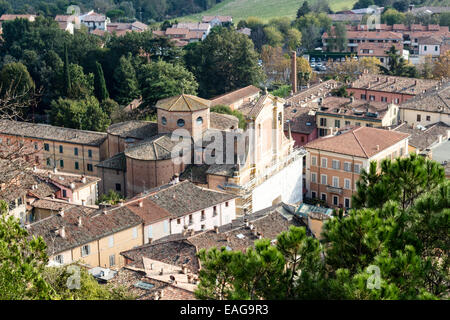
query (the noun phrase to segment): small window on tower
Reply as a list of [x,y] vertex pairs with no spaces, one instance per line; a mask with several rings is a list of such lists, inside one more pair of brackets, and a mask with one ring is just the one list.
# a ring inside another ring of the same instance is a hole
[[183,127],[185,125],[185,121],[182,119],[178,119],[177,124],[179,127]]
[[196,120],[196,121],[198,125],[202,125],[203,123],[203,118],[199,116]]
[[162,117],[161,120],[162,125],[166,125],[167,123],[167,119],[164,117]]

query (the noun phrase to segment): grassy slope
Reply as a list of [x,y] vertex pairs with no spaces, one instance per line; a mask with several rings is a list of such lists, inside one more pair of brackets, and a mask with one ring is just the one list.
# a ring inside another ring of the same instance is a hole
[[[178,18],[179,21],[200,21],[203,15],[231,15],[236,25],[241,20],[253,16],[266,20],[276,17],[295,17],[297,11],[303,0],[224,0],[223,2],[206,11],[200,13]],[[330,8],[335,11],[340,10],[351,9],[353,5],[357,0],[330,0]]]

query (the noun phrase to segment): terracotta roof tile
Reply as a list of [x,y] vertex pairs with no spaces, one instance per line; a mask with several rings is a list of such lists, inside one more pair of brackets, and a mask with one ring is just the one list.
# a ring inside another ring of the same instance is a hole
[[324,151],[332,152],[354,156],[362,158],[370,158],[385,149],[409,137],[409,134],[408,134],[370,127],[357,127],[346,131],[338,135],[325,137],[314,140],[303,146],[307,149],[314,149]]

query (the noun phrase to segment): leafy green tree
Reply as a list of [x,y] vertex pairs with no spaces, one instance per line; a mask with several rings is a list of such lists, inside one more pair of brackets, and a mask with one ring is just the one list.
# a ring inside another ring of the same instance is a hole
[[381,15],[381,19],[382,23],[385,23],[389,25],[397,24],[401,24],[404,23],[405,19],[405,15],[403,13],[391,8],[389,9],[388,9]]
[[6,202],[2,200],[0,202],[0,300],[47,299],[52,297],[54,293],[51,287],[43,278],[42,273],[48,261],[46,253],[46,245],[42,238],[29,238],[26,230],[21,227],[18,220],[11,216],[7,215],[8,206]]
[[327,44],[327,49],[330,51],[334,51],[341,52],[346,50],[347,42],[347,33],[345,25],[342,23],[337,23],[333,26],[335,27],[330,27],[327,31],[327,32],[329,36]]
[[7,91],[9,91],[13,94],[20,97],[22,96],[26,96],[30,93],[34,92],[35,84],[28,71],[25,65],[19,62],[17,63],[11,63],[4,65],[0,73],[0,85],[2,95]]
[[185,59],[187,67],[195,76],[199,84],[199,95],[205,97],[211,97],[217,95],[250,85],[257,85],[265,78],[262,70],[258,63],[258,55],[254,50],[254,46],[251,40],[246,36],[228,28],[214,28],[205,40],[194,44],[186,49]]
[[388,61],[388,66],[387,68],[381,65],[379,67],[381,71],[385,74],[397,76],[412,77],[418,77],[418,70],[414,66],[410,64],[402,57],[397,53],[397,49],[393,46],[386,52],[389,58]]
[[95,75],[94,85],[96,96],[100,102],[102,102],[110,97],[107,89],[106,86],[105,80],[102,67],[100,63],[96,62],[96,71],[94,77]]
[[193,74],[180,65],[174,65],[159,59],[158,61],[143,65],[139,71],[139,80],[140,88],[144,102],[146,105],[151,107],[155,105],[158,100],[184,93],[187,94],[196,94],[198,85]]
[[[99,284],[95,278],[91,275],[88,272],[85,268],[74,264],[61,267],[48,267],[44,269],[43,276],[44,278],[55,291],[59,299],[64,300],[131,300],[137,298],[131,294],[122,286],[118,286]],[[72,266],[78,267],[80,271],[79,275],[80,277],[80,289],[69,289],[67,285],[69,278],[72,274],[69,269]]]
[[120,58],[118,67],[116,68],[114,72],[115,94],[117,102],[122,105],[127,105],[133,100],[140,96],[140,91],[138,83],[135,69],[132,63],[132,57],[130,52],[127,56],[123,56]]
[[353,5],[353,9],[360,9],[367,8],[374,5],[374,1],[372,0],[359,0]]
[[53,125],[78,129],[96,131],[105,131],[110,124],[110,120],[107,114],[102,109],[97,99],[91,96],[81,100],[75,100],[59,98],[59,99],[52,102],[49,112],[51,122]]
[[99,197],[98,202],[99,203],[107,203],[113,205],[117,204],[122,200],[124,200],[124,198],[117,192],[111,189],[112,190],[109,190],[107,194],[103,194]]

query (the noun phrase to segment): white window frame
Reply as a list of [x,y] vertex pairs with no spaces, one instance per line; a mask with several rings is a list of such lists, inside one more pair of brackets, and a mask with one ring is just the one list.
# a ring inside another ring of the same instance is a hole
[[[327,158],[321,158],[321,167],[324,168],[328,168],[328,163]],[[324,165],[325,163],[325,167]]]
[[[86,244],[88,245],[83,245],[81,248],[81,256],[84,257],[89,256],[91,252],[90,245],[91,244]],[[87,248],[87,254],[86,251],[83,249]]]
[[[352,170],[352,163],[350,162],[345,161],[344,164],[344,168],[343,166],[344,171],[349,172],[353,171]],[[346,165],[348,166],[348,170],[346,169]]]
[[[344,197],[344,208],[352,208],[351,207],[351,199],[347,197]],[[350,206],[346,207],[345,203],[347,199],[349,203],[349,205]]]
[[317,183],[317,173],[315,172],[311,172],[311,182],[316,183]]
[[311,165],[313,166],[317,166],[317,156],[311,156]]
[[[339,177],[333,176],[332,179],[332,186],[336,188],[339,188],[339,184],[340,180],[339,182]],[[337,183],[334,182],[337,181]]]
[[[338,160],[332,160],[332,168],[336,170],[340,170],[340,161]],[[337,166],[334,165],[337,163]]]
[[[320,181],[321,184],[323,185],[327,185],[328,179],[327,180],[327,175],[325,174],[321,174]],[[325,177],[325,183],[323,183],[323,177]]]
[[[110,267],[112,267],[116,265],[116,263],[115,254],[111,254],[110,256],[109,254],[109,263]],[[112,262],[114,263],[111,263]]]
[[[332,198],[332,203],[334,206],[338,206],[339,204],[339,196],[335,195],[333,195]],[[335,203],[335,201],[333,200],[337,199],[337,203]]]
[[351,180],[347,178],[345,178],[344,181],[344,189],[352,190],[351,189]]

